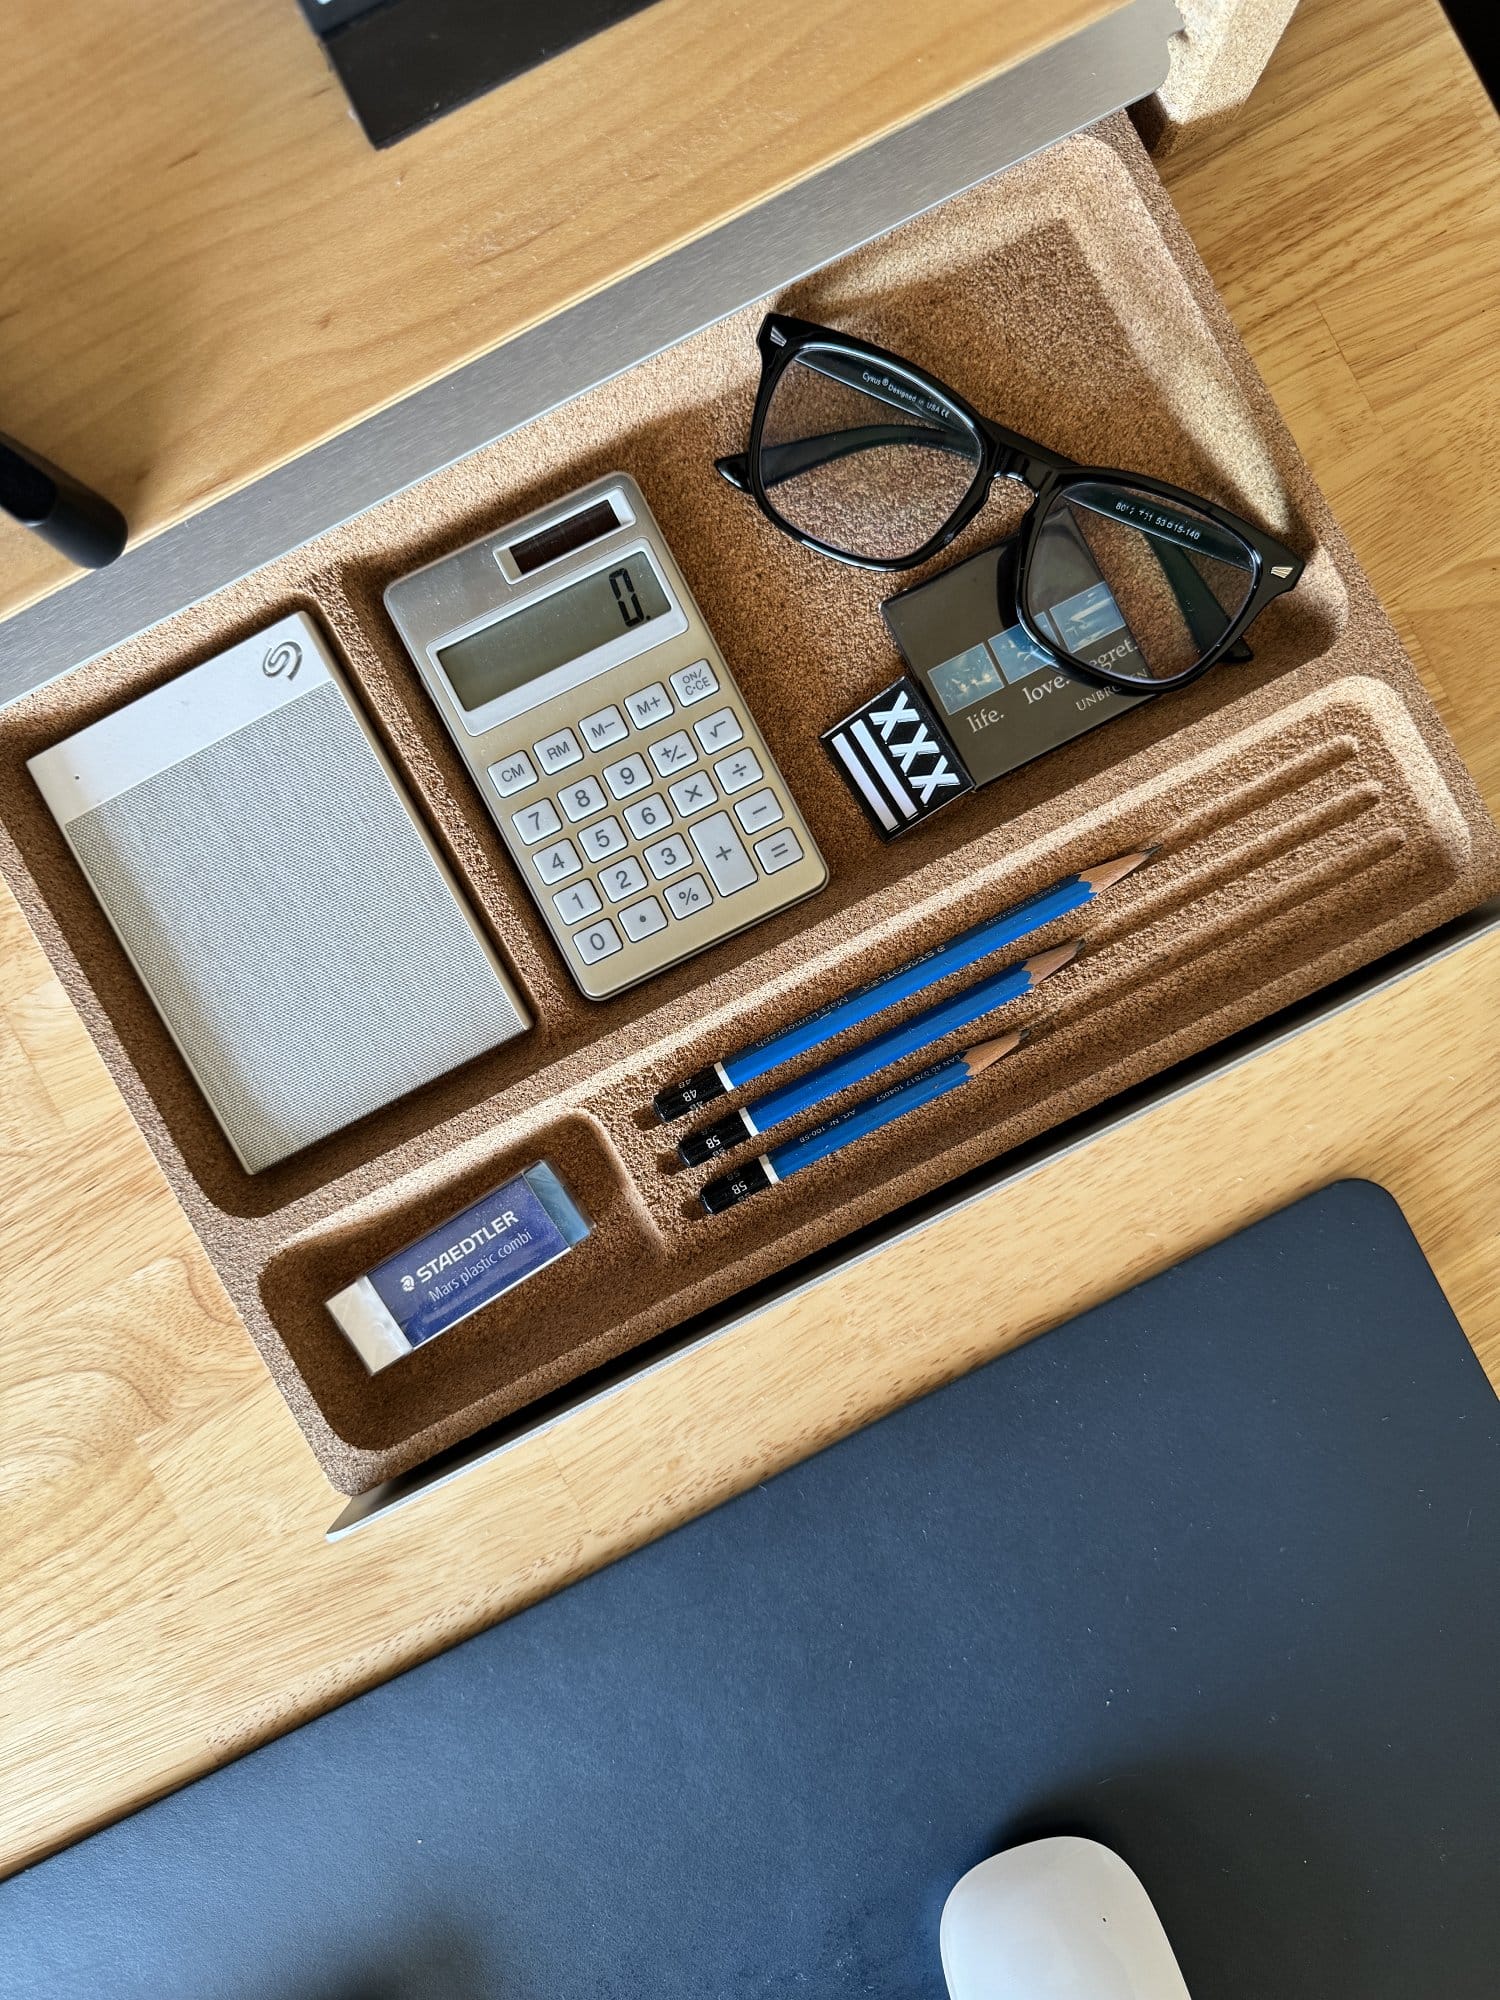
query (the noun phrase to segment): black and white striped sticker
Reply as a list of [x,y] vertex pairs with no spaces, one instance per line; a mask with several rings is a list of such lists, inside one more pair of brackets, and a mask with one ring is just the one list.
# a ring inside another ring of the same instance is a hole
[[973,788],[973,781],[958,758],[921,691],[911,679],[903,677],[822,735],[825,747],[881,836],[888,840]]

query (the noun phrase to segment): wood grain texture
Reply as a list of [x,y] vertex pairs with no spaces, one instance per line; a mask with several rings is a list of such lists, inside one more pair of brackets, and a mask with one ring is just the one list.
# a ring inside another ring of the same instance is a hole
[[[1500,1140],[1500,1073],[1492,1049],[1500,998],[1500,938],[1481,942],[1007,1192],[742,1329],[710,1350],[339,1546],[320,1540],[336,1505],[13,905],[0,893],[0,1611],[0,1865],[16,1866],[552,1589],[914,1394],[1338,1176],[1369,1175],[1396,1193],[1492,1376],[1500,1382],[1500,1223],[1490,1191]],[[1235,132],[1171,162],[1172,187],[1301,442],[1444,706],[1462,750],[1500,804],[1500,728],[1482,636],[1500,603],[1493,368],[1500,262],[1500,164],[1492,115],[1431,0],[1307,0]]]
[[[1123,0],[948,0],[939,13],[898,0],[658,0],[655,5],[384,152],[369,147],[294,0],[239,0],[235,6],[182,6],[178,0],[6,0],[5,107],[0,139],[0,424],[105,492],[124,510],[137,537],[151,534],[431,379],[1117,8]],[[76,573],[35,539],[7,532],[0,574],[0,616]]]

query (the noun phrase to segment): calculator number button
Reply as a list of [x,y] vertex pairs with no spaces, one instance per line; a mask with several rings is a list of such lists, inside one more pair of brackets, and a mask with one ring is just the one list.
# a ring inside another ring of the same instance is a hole
[[627,846],[627,838],[617,819],[611,816],[583,830],[578,836],[579,843],[591,861],[600,862]]
[[557,911],[564,923],[572,926],[598,913],[602,907],[599,897],[591,882],[586,879],[555,894],[552,900]]
[[681,920],[709,906],[712,898],[707,884],[701,875],[694,874],[670,885],[662,891],[673,917]]
[[715,773],[726,796],[736,794],[761,781],[763,773],[754,755],[746,749],[724,759],[714,766]]
[[655,683],[626,697],[625,704],[632,720],[638,728],[645,729],[660,722],[673,712],[673,703],[662,683]]
[[696,773],[679,780],[669,787],[670,796],[679,814],[685,818],[714,802],[717,796],[712,780],[707,773]]
[[613,796],[618,799],[624,799],[648,787],[652,781],[651,770],[643,758],[633,755],[604,767],[603,776]]
[[783,815],[779,801],[773,790],[765,788],[735,803],[735,814],[745,833],[753,834],[775,824]]
[[685,731],[679,731],[650,746],[650,755],[658,771],[663,775],[683,769],[695,762],[697,758],[697,751]]
[[614,924],[607,919],[574,934],[572,944],[584,964],[591,965],[621,950],[622,942]]
[[659,880],[677,872],[689,865],[692,859],[692,854],[685,840],[680,835],[673,835],[644,850],[644,857],[654,877]]
[[583,719],[579,727],[590,750],[599,751],[624,739],[628,733],[628,726],[618,707],[610,706]]
[[803,858],[803,852],[797,839],[789,828],[755,842],[755,854],[765,872],[770,875],[794,864]]
[[654,895],[649,897],[620,911],[619,922],[631,942],[640,942],[665,928],[668,919]]
[[561,788],[558,796],[564,812],[570,821],[578,822],[603,809],[606,803],[605,795],[597,780],[591,777]]
[[500,797],[507,797],[535,782],[537,774],[529,756],[522,750],[489,766],[488,774]]
[[537,871],[544,883],[550,884],[563,881],[580,870],[582,863],[570,840],[562,840],[552,846],[540,851],[532,857]]
[[733,710],[729,708],[722,708],[692,725],[695,733],[704,750],[712,754],[726,749],[739,742],[743,735],[743,730]]
[[688,706],[717,692],[720,684],[709,663],[703,660],[678,671],[670,676],[671,685],[680,705]]
[[756,871],[727,813],[720,812],[696,823],[691,830],[691,838],[719,893],[726,896],[750,885],[757,879]]
[[647,886],[645,875],[638,861],[633,857],[628,857],[623,861],[609,864],[600,871],[600,881],[610,901],[619,902]]
[[522,841],[529,846],[560,831],[562,823],[551,800],[544,798],[533,805],[512,814],[512,823]]
[[584,753],[571,729],[565,728],[532,746],[543,771],[556,773],[581,760]]
[[657,793],[648,798],[637,802],[625,808],[625,819],[635,838],[643,840],[671,825],[672,814],[665,800]]

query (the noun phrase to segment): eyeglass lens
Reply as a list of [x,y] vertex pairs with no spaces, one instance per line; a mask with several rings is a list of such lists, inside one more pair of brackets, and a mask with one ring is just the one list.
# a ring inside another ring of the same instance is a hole
[[787,527],[857,559],[896,562],[915,553],[943,529],[974,484],[983,456],[980,440],[962,414],[913,377],[875,360],[814,346],[800,350],[781,372],[767,409],[760,440],[759,471],[768,502]]
[[1028,618],[1065,653],[1108,672],[1112,678],[1146,686],[1187,673],[1215,649],[1247,602],[1254,584],[1254,558],[1247,544],[1197,509],[1123,483],[1090,480],[1070,483],[1052,501],[1039,525],[1023,587]]

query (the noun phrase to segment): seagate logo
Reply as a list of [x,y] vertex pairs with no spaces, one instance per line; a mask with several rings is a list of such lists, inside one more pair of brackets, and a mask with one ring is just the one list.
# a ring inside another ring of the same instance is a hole
[[295,641],[285,640],[271,646],[262,659],[262,673],[268,677],[278,677],[284,674],[288,681],[294,680],[302,662],[302,649]]

